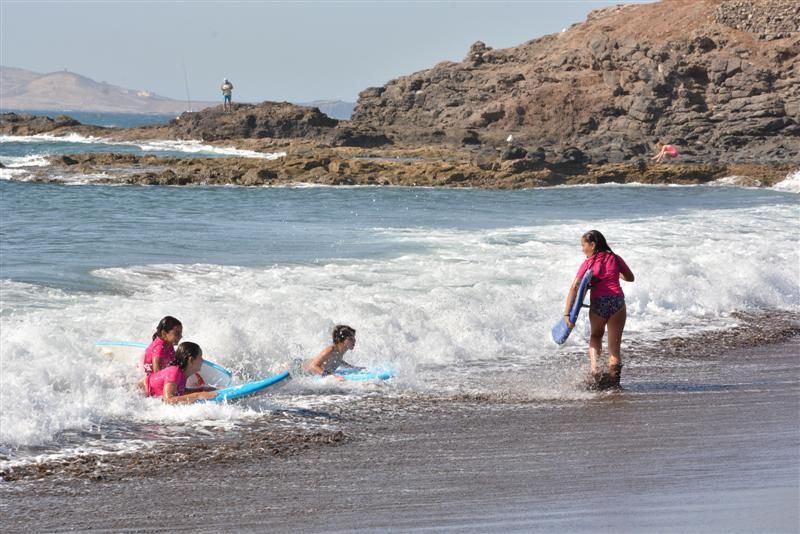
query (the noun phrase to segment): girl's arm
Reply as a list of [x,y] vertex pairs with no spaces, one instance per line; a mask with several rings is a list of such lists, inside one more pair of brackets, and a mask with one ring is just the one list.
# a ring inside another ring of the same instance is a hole
[[204,385],[198,388],[186,388],[185,391],[187,393],[206,392],[213,391],[217,391],[219,388],[209,385]]
[[621,257],[617,256],[617,264],[620,272],[619,274],[619,278],[625,281],[630,282],[634,282],[635,277],[633,273],[629,267]]
[[322,375],[324,374],[324,365],[331,355],[333,351],[333,347],[332,345],[325,348],[306,366],[306,370],[311,373]]
[[159,355],[154,355],[152,359],[152,372],[155,373],[161,370],[162,370],[161,361],[161,356]]
[[212,391],[206,391],[190,393],[182,395],[177,395],[177,387],[175,383],[166,383],[164,389],[163,398],[164,402],[171,404],[186,403],[190,403],[202,399],[207,399],[212,398],[218,394]]
[[570,310],[575,299],[577,295],[578,288],[580,285],[581,279],[576,277],[569,289],[564,309],[564,315],[565,321],[570,328],[572,328],[576,325],[570,322],[569,317]]

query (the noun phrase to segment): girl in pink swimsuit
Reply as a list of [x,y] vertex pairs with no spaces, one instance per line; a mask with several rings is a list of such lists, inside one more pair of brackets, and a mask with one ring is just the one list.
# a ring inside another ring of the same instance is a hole
[[182,322],[171,316],[165,316],[158,324],[155,332],[152,337],[152,341],[145,351],[143,359],[143,365],[146,375],[156,372],[166,368],[171,365],[175,356],[174,346],[179,343],[182,337]]
[[678,156],[678,152],[677,148],[673,145],[669,144],[664,144],[660,142],[656,144],[657,154],[650,159],[654,160],[657,163],[659,163],[666,157],[674,158]]
[[[589,345],[589,353],[591,373],[590,388],[619,388],[622,367],[620,349],[622,335],[626,320],[626,309],[624,295],[619,280],[634,282],[634,275],[622,258],[613,253],[602,234],[596,230],[591,230],[583,235],[581,239],[582,250],[587,259],[582,263],[570,288],[565,307],[565,315],[570,329],[575,325],[569,322],[569,311],[577,293],[581,280],[588,269],[592,269],[593,274],[590,286],[590,313],[591,335]],[[602,347],[602,341],[606,328],[608,329],[608,372],[605,376],[599,372],[597,363]]]
[[214,389],[207,386],[200,390],[186,389],[186,378],[200,371],[203,363],[202,350],[197,344],[190,342],[182,342],[175,353],[174,364],[159,371],[149,374],[140,382],[140,386],[145,392],[146,396],[160,397],[166,402],[171,404],[178,403],[190,403],[196,400],[212,398],[217,394]]

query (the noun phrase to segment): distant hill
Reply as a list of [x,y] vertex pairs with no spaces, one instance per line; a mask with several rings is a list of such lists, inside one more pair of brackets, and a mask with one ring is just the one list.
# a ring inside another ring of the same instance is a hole
[[[0,109],[21,110],[101,112],[144,114],[179,114],[188,110],[188,102],[163,97],[149,91],[129,89],[97,81],[69,71],[61,71],[47,74],[43,74],[17,68],[0,66]],[[336,100],[320,100],[296,105],[318,108],[329,117],[341,120],[348,120],[354,111],[355,103]],[[196,102],[192,101],[192,110],[196,111],[221,104],[218,102]]]
[[[178,114],[188,110],[187,102],[163,97],[149,91],[128,89],[102,82],[98,82],[75,73],[64,71],[42,74],[16,68],[0,66],[0,108],[23,110],[27,109],[65,111],[85,111],[154,114]],[[192,102],[192,109],[197,110],[220,104],[217,102]]]

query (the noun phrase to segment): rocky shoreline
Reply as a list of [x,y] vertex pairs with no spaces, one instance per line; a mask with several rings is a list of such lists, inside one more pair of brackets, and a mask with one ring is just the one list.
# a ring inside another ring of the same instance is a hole
[[208,158],[181,158],[102,153],[93,153],[49,157],[50,165],[33,168],[26,181],[50,183],[75,182],[90,177],[91,183],[106,184],[185,186],[198,185],[277,186],[299,184],[336,185],[454,187],[494,189],[516,189],[565,185],[620,183],[697,185],[727,178],[728,184],[755,187],[771,186],[785,179],[795,167],[787,164],[766,165],[709,163],[651,164],[643,160],[626,163],[595,164],[578,161],[549,162],[542,158],[505,159],[502,154],[450,152],[435,148],[379,150],[319,148],[293,144],[285,148],[287,155],[273,160],[238,157]]
[[[49,165],[30,167],[20,180],[43,183],[88,182],[97,184],[186,186],[191,185],[275,186],[297,184],[449,187],[499,189],[516,189],[565,185],[621,183],[696,185],[727,178],[730,184],[755,187],[775,185],[798,167],[789,161],[775,160],[764,163],[709,161],[690,152],[682,154],[678,162],[652,163],[647,155],[615,163],[599,162],[576,147],[527,149],[515,143],[470,145],[378,143],[374,135],[326,117],[314,109],[304,109],[288,104],[273,106],[240,104],[237,112],[263,112],[268,117],[258,124],[272,121],[271,133],[275,134],[278,123],[299,128],[301,132],[289,132],[286,137],[237,138],[203,139],[209,145],[284,156],[273,159],[234,156],[184,158],[112,153],[90,153],[50,156]],[[184,127],[186,136],[176,134],[175,125],[119,129],[84,125],[66,116],[51,118],[7,113],[0,116],[0,135],[47,135],[58,137],[73,134],[115,141],[188,140],[203,121],[225,120],[234,129],[238,115],[209,110],[202,116],[192,117],[193,124]],[[282,114],[299,113],[299,122],[275,115],[276,108]],[[336,124],[332,131],[321,132],[318,121]],[[359,140],[367,146],[349,146],[343,139]]]

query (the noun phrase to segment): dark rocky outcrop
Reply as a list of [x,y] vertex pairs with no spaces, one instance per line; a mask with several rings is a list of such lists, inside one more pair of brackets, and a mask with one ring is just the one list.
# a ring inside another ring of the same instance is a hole
[[392,141],[383,132],[370,128],[363,127],[359,128],[344,126],[333,131],[327,141],[333,146],[344,147],[353,147],[374,148],[392,144]]
[[714,13],[715,21],[736,29],[756,35],[758,39],[771,40],[787,38],[800,32],[800,3],[783,0],[763,0],[756,4],[751,0],[724,0],[716,9]]
[[300,106],[288,103],[265,102],[260,104],[234,104],[232,112],[223,111],[221,107],[211,108],[198,112],[182,114],[169,124],[169,128],[177,138],[211,141],[223,139],[252,138],[319,138],[330,135],[331,130],[336,127],[339,121],[330,118],[322,113],[316,108]]
[[72,131],[81,125],[78,121],[67,116],[61,115],[54,118],[9,112],[0,115],[0,134],[5,135],[10,135],[27,136],[53,132],[59,130],[67,130]]
[[365,157],[359,152],[341,152],[345,149],[295,146],[287,157],[271,160],[239,157],[190,159],[95,153],[50,157],[50,166],[36,168],[27,180],[60,183],[74,175],[76,180],[93,175],[96,183],[155,185],[228,185],[257,186],[299,183],[313,183],[335,185],[379,185],[473,187],[500,189],[512,189],[567,184],[636,183],[663,184],[699,184],[734,175],[745,185],[771,185],[785,178],[792,166],[759,165],[679,164],[646,165],[642,159],[631,163],[591,164],[579,150],[571,149],[559,154],[547,154],[551,161],[545,160],[539,150],[527,152],[524,158],[501,160],[496,153],[480,154],[469,159],[459,158],[448,159],[435,149],[418,149],[415,157]]
[[496,50],[479,41],[473,45],[461,63],[447,62],[361,92],[352,122],[389,131],[396,142],[418,143],[501,144],[510,132],[522,146],[549,146],[555,152],[573,146],[595,163],[626,161],[650,152],[655,141],[661,139],[681,145],[690,161],[712,160],[741,161],[790,161],[800,150],[800,5],[796,0],[667,0],[654,4],[620,6],[594,11],[586,21],[560,34],[546,36],[513,48]]

